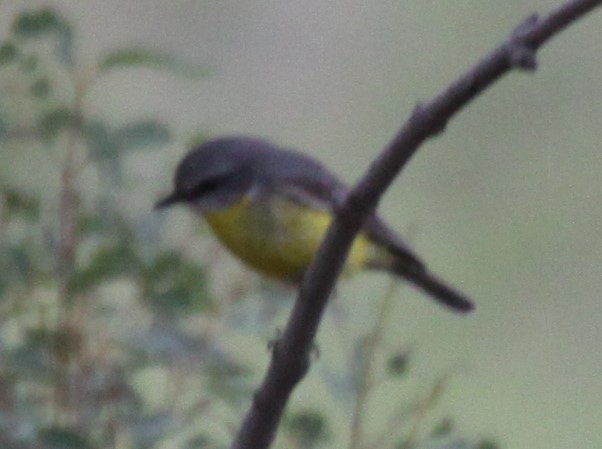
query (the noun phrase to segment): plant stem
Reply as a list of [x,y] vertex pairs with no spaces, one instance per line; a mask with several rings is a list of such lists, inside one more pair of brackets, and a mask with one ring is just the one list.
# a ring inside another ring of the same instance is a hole
[[382,299],[377,317],[366,341],[366,363],[362,372],[358,374],[358,381],[356,398],[354,403],[353,414],[351,422],[349,449],[360,449],[363,447],[364,435],[363,436],[365,412],[368,398],[374,385],[374,377],[376,352],[382,341],[387,319],[391,314],[391,309],[398,284],[393,278]]

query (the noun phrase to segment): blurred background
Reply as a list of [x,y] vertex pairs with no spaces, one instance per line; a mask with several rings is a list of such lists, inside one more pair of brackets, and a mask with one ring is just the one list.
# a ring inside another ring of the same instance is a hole
[[[186,211],[152,212],[153,203],[170,189],[174,166],[192,145],[222,134],[254,134],[320,159],[349,183],[356,181],[418,103],[439,92],[534,11],[545,13],[560,4],[560,0],[435,2],[429,1],[234,2],[110,0],[100,2],[0,0],[0,355],[0,443],[5,447],[227,448],[269,359],[266,344],[285,323],[295,292],[263,280],[234,261]],[[602,310],[602,197],[600,137],[602,111],[601,14],[598,10],[542,48],[537,73],[512,73],[454,118],[445,133],[423,147],[381,201],[380,213],[407,238],[434,270],[475,300],[478,308],[468,317],[455,316],[401,285],[392,294],[387,276],[370,272],[342,281],[319,335],[320,356],[292,399],[277,448],[362,447],[598,448],[602,443]]]

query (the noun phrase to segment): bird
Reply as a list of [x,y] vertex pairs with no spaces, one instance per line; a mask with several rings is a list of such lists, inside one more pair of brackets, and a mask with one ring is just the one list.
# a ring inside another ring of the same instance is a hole
[[[154,205],[156,209],[162,209],[178,204],[186,205],[205,220],[215,235],[231,253],[260,274],[294,285],[300,283],[335,215],[347,196],[350,188],[320,162],[296,150],[284,148],[260,138],[237,135],[220,137],[207,141],[188,152],[179,163],[175,171],[172,191]],[[452,311],[463,313],[471,311],[475,306],[467,297],[429,272],[425,264],[394,230],[373,212],[366,220],[352,244],[344,270],[345,275],[361,270],[379,270],[387,272],[406,281]]]

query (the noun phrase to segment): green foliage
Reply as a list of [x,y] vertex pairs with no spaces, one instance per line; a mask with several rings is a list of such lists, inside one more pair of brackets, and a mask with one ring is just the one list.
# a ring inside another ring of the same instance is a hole
[[7,352],[6,356],[6,360],[10,368],[3,373],[5,375],[11,375],[22,382],[26,380],[34,380],[39,382],[39,386],[46,384],[52,381],[48,374],[55,374],[54,368],[51,362],[51,358],[48,350],[54,345],[50,334],[40,329],[27,335],[23,344],[18,346]]
[[294,412],[287,415],[284,421],[284,429],[297,443],[298,447],[313,448],[328,441],[330,434],[326,417],[320,412],[313,410],[304,410],[302,411]]
[[29,74],[35,72],[38,68],[40,64],[40,60],[38,56],[34,54],[30,54],[28,55],[24,55],[19,61],[19,66],[22,72]]
[[95,446],[88,441],[86,441],[82,435],[76,431],[68,429],[55,427],[51,427],[49,428],[41,429],[38,433],[38,443],[45,449],[93,449]]
[[62,18],[54,11],[51,9],[46,8],[35,11],[30,11],[24,12],[14,20],[13,31],[16,36],[23,38],[39,37],[45,34],[58,31],[61,32],[66,25]]
[[6,248],[3,254],[4,259],[3,262],[7,268],[1,271],[0,277],[8,283],[25,285],[25,284],[29,283],[34,273],[35,267],[30,248],[23,242],[17,242],[19,243],[14,243]]
[[[173,437],[174,432],[193,427],[199,436],[197,421],[202,414],[208,438],[190,439],[191,447],[222,448],[210,434],[217,418],[205,405],[220,397],[237,406],[249,395],[248,370],[199,330],[185,327],[185,320],[211,312],[214,302],[205,266],[174,251],[149,252],[135,218],[130,217],[112,200],[120,174],[124,171],[123,156],[132,152],[158,150],[173,140],[168,124],[147,118],[116,125],[101,117],[90,117],[80,101],[95,80],[78,80],[80,71],[72,54],[74,34],[70,23],[54,9],[46,8],[19,13],[0,45],[0,81],[24,86],[10,93],[29,105],[30,116],[11,120],[11,110],[0,109],[0,140],[18,145],[24,137],[23,152],[37,139],[61,166],[50,165],[59,190],[50,194],[5,184],[0,187],[0,324],[11,323],[0,327],[0,387],[6,400],[0,412],[0,443],[3,447],[80,448],[113,447],[115,439],[126,434],[133,448],[149,447]],[[159,410],[151,410],[147,403],[156,391],[136,385],[136,377],[147,371],[164,373],[169,380],[175,375],[189,381],[202,379],[207,387],[192,394],[187,390],[171,396]],[[151,50],[110,52],[97,67],[97,74],[134,65],[192,73],[179,61]],[[110,181],[91,192],[85,189],[88,181],[84,167]],[[55,98],[54,86],[72,83],[73,98]],[[21,78],[15,84],[14,71],[4,70],[12,64],[19,69]],[[131,286],[126,294],[114,286],[120,284]],[[5,426],[16,421],[23,427]],[[202,354],[203,368],[196,365]]]
[[8,64],[16,60],[18,55],[17,47],[14,43],[10,41],[6,41],[0,45],[0,66],[3,65]]
[[144,150],[153,150],[165,145],[170,141],[170,129],[165,125],[153,120],[143,120],[126,124],[115,129],[103,122],[96,120],[87,120],[81,127],[81,133],[89,148],[91,157],[103,167],[112,180],[118,181],[122,178],[121,157],[129,152]]
[[39,198],[29,193],[24,192],[11,186],[0,187],[0,196],[3,201],[4,212],[8,218],[12,218],[14,216],[19,216],[29,220],[34,220],[38,219],[40,210]]
[[80,269],[75,271],[70,280],[70,293],[76,295],[91,290],[108,281],[114,278],[132,276],[137,272],[140,262],[133,248],[128,243],[117,243],[113,245],[98,247],[87,264]]
[[50,142],[63,130],[75,124],[75,114],[68,106],[60,106],[58,107],[54,107],[45,112],[42,113],[38,119],[37,128],[41,138],[46,141]]
[[449,417],[446,417],[439,421],[433,429],[431,433],[432,437],[444,437],[449,435],[453,432],[454,424],[453,419]]
[[73,34],[71,26],[61,15],[52,9],[48,8],[43,8],[38,10],[26,11],[22,13],[14,20],[12,28],[13,35],[17,38],[29,40],[47,37],[54,37],[57,41],[57,54],[62,62],[70,65],[73,61]]
[[30,91],[33,96],[40,99],[46,99],[49,95],[51,90],[51,86],[49,80],[45,77],[41,77],[34,82],[30,87]]
[[94,158],[97,161],[113,160],[117,158],[117,146],[113,140],[113,137],[108,125],[102,122],[93,120],[87,120],[82,127],[82,136],[89,148],[90,156]]
[[398,353],[393,355],[388,359],[387,368],[387,372],[392,376],[400,376],[404,375],[407,371],[408,366],[409,362],[409,354],[405,353]]
[[204,268],[193,262],[185,259],[179,252],[169,251],[161,254],[144,267],[142,274],[143,298],[158,313],[180,313],[184,314],[207,311],[213,302],[209,293],[207,276]]
[[500,445],[496,442],[493,440],[489,439],[485,439],[477,443],[475,449],[500,449]]

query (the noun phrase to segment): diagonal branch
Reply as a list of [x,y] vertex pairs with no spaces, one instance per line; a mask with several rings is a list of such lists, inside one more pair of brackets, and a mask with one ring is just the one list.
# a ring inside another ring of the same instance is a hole
[[533,71],[536,67],[536,52],[542,44],[574,22],[602,4],[602,0],[573,0],[566,3],[542,19],[532,15],[515,29],[509,38],[438,95],[427,102],[419,105],[382,153],[372,164],[366,174],[351,191],[332,224],[314,261],[308,269],[285,331],[273,348],[272,360],[264,379],[256,393],[251,407],[232,446],[233,449],[266,449],[271,444],[287,401],[293,389],[307,372],[312,345],[329,297],[341,272],[353,240],[365,220],[375,209],[381,196],[424,141],[442,132],[451,117],[512,69]]

